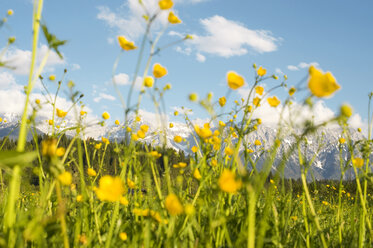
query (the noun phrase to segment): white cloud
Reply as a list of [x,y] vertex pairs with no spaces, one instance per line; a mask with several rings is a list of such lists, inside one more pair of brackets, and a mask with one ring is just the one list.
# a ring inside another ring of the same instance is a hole
[[[126,4],[126,9],[128,9],[127,13],[122,13],[111,11],[109,7],[103,6],[98,7],[99,13],[97,14],[97,18],[103,21],[111,28],[113,28],[118,35],[124,35],[130,39],[135,40],[144,33],[145,29],[145,22],[142,16],[146,14],[142,6],[140,5],[138,0],[129,0]],[[161,11],[156,19],[153,24],[153,29],[158,29],[168,23],[168,19],[167,19],[169,11]],[[155,12],[159,10],[158,1],[154,0],[142,0],[143,3],[150,15],[154,14]]]
[[275,73],[280,75],[284,75],[284,74],[280,68],[276,68],[275,71]]
[[123,73],[120,73],[114,76],[114,80],[117,85],[129,85],[131,83],[129,79],[129,76],[127,74]]
[[116,98],[114,96],[104,93],[100,93],[99,96],[94,98],[93,100],[98,103],[99,102],[103,99],[111,101],[114,101]]
[[196,59],[197,61],[202,63],[206,61],[206,57],[203,55],[199,53],[196,54]]
[[319,63],[315,62],[308,63],[304,62],[300,62],[297,66],[293,65],[289,65],[287,66],[288,70],[293,71],[298,71],[300,69],[309,68],[311,66],[319,67]]
[[80,70],[81,68],[82,67],[78,64],[75,63],[71,65],[71,70],[76,71],[76,70]]
[[[27,75],[29,74],[31,59],[32,52],[28,50],[24,50],[16,48],[12,48],[7,51],[4,56],[2,60],[8,67],[12,68],[12,72],[16,74],[23,75]],[[58,55],[54,51],[50,51],[48,59],[44,71],[53,71],[54,69],[53,67],[57,65],[65,65],[66,61],[60,59]],[[37,68],[41,61],[47,53],[49,49],[47,45],[43,45],[38,48],[37,55]]]
[[184,49],[179,46],[178,46],[174,49],[178,52],[189,56],[191,54],[192,50],[190,47],[187,47]]
[[180,38],[184,38],[186,36],[181,34],[182,33],[180,33],[172,30],[168,32],[168,35],[171,36],[175,36]]
[[[177,107],[175,106],[170,108],[174,110],[172,111],[176,111],[180,113],[179,114],[183,115],[187,114],[189,116],[194,114],[192,109],[191,109],[184,107]],[[175,113],[173,112],[169,114],[173,115]]]
[[252,30],[247,28],[242,24],[238,22],[229,20],[221,16],[216,15],[212,17],[200,20],[201,23],[206,32],[206,35],[193,35],[194,39],[187,42],[194,45],[195,45],[198,51],[216,55],[223,57],[239,56],[248,53],[248,49],[252,49],[254,51],[259,53],[270,52],[277,50],[277,44],[280,39],[273,37],[270,31],[262,30]]

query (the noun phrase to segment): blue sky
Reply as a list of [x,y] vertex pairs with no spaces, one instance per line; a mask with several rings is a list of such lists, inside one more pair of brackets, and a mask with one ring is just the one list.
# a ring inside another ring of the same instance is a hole
[[[169,74],[159,81],[159,86],[170,82],[173,88],[165,98],[169,113],[173,113],[173,107],[185,106],[194,109],[194,118],[204,118],[208,115],[198,106],[187,101],[188,93],[197,92],[201,97],[212,91],[216,100],[227,92],[226,78],[227,71],[233,70],[244,76],[249,87],[252,83],[253,75],[252,63],[266,67],[269,74],[288,75],[288,85],[294,85],[307,75],[307,67],[313,63],[325,71],[331,71],[342,88],[334,97],[324,100],[321,110],[337,112],[341,103],[349,102],[359,115],[354,117],[356,126],[362,126],[367,117],[368,92],[373,91],[372,75],[373,67],[373,34],[371,30],[373,19],[372,13],[373,1],[347,1],[331,0],[301,1],[297,0],[287,1],[266,0],[262,1],[226,0],[180,0],[175,2],[173,10],[184,23],[169,27],[159,42],[160,46],[179,39],[179,35],[193,34],[195,39],[169,48],[153,59],[152,65],[157,62],[167,67]],[[141,37],[140,12],[136,0],[66,0],[62,1],[44,1],[43,20],[57,37],[69,42],[61,48],[65,61],[60,61],[53,54],[43,75],[55,74],[60,77],[64,68],[68,68],[67,80],[73,80],[79,90],[85,94],[84,102],[91,110],[91,114],[99,116],[104,111],[109,111],[114,119],[123,119],[119,101],[111,83],[111,74],[114,62],[120,50],[116,40],[117,35],[124,35],[139,45]],[[17,40],[4,57],[11,60],[17,58],[20,62],[12,62],[18,67],[15,71],[0,69],[0,95],[22,96],[14,93],[27,81],[27,57],[31,47],[32,0],[1,0],[0,5],[0,15],[5,16],[7,9],[14,9],[14,14],[0,30],[0,47],[4,47],[9,36],[15,36]],[[126,74],[131,81],[133,76],[138,50],[123,53],[116,74],[120,74],[119,79],[125,84]],[[10,111],[18,112],[19,108],[10,107],[7,98],[0,101],[0,114]],[[166,21],[165,13],[155,25],[154,33],[159,32]],[[152,113],[153,109],[151,101],[146,98],[141,108]],[[273,93],[283,100],[286,96],[286,91],[281,89]],[[158,1],[143,0],[152,10]],[[273,80],[267,80],[264,87],[269,88],[277,83]],[[125,97],[129,89],[127,85],[119,85]],[[240,94],[236,92],[231,96],[231,100],[240,98]],[[41,38],[39,46],[43,52],[44,38]],[[302,93],[297,99],[302,100]],[[67,100],[60,104],[68,104]]]

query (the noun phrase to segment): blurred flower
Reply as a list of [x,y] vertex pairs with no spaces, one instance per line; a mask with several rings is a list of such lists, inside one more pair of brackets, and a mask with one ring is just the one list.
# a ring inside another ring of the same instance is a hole
[[103,143],[99,143],[95,144],[95,147],[94,148],[98,150],[99,149],[101,148],[102,144]]
[[169,128],[173,128],[174,126],[174,124],[173,123],[169,123]]
[[144,124],[140,126],[140,129],[145,133],[149,130],[149,126],[145,124]]
[[168,195],[165,200],[165,206],[168,212],[172,215],[178,215],[183,213],[184,209],[179,199],[175,194],[172,193]]
[[193,93],[189,94],[189,100],[193,102],[199,101],[198,100],[198,94],[196,93]]
[[224,95],[223,97],[219,98],[219,104],[222,108],[226,103],[226,99]]
[[52,74],[53,75],[51,75],[47,78],[51,81],[54,81],[56,78],[56,76]]
[[39,105],[40,103],[40,99],[36,99],[35,102],[35,103]]
[[343,104],[340,109],[340,111],[341,115],[348,118],[351,117],[351,116],[353,112],[353,111],[352,107],[347,104]]
[[101,139],[103,143],[106,143],[104,144],[109,145],[110,143],[110,142],[107,138],[103,137]]
[[166,10],[172,8],[173,4],[173,1],[171,0],[160,0],[158,3],[161,10]]
[[266,68],[265,70],[262,66],[260,66],[257,71],[258,76],[260,76],[261,77],[265,75],[267,71],[266,72]]
[[134,44],[134,42],[131,42],[127,40],[124,36],[118,36],[118,40],[119,44],[122,49],[127,51],[132,50],[137,48]]
[[56,113],[58,117],[62,118],[66,116],[67,114],[68,113],[60,109],[56,108]]
[[65,148],[61,147],[57,148],[56,152],[56,156],[61,157],[65,154]]
[[87,174],[92,177],[95,177],[97,174],[95,170],[91,168],[88,168],[87,170]]
[[275,96],[271,97],[268,97],[267,100],[270,106],[272,107],[276,107],[280,104],[280,100]]
[[129,203],[128,199],[126,197],[122,196],[120,199],[120,203],[125,206],[127,206]]
[[309,75],[310,75],[308,83],[308,87],[313,95],[320,98],[323,97],[327,97],[331,95],[340,88],[331,72],[326,72],[324,75],[324,73],[313,66],[312,65],[309,69]]
[[178,111],[174,111],[174,116],[178,116],[179,112]]
[[12,11],[14,10],[10,9],[7,11],[7,15],[10,16],[12,16],[14,12]]
[[195,131],[200,138],[205,139],[210,138],[208,137],[212,136],[212,132],[208,125],[208,123],[204,124],[203,128],[200,128],[199,125],[195,125],[194,127]]
[[81,110],[80,113],[81,116],[86,115],[88,113],[85,111]]
[[[260,105],[260,101],[262,100],[258,97],[255,97],[253,100],[253,105],[257,107],[261,106]],[[250,112],[252,111],[247,111]]]
[[187,165],[187,163],[183,162],[179,162],[178,164],[174,164],[173,167],[174,168],[185,168]]
[[148,77],[145,77],[144,82],[143,81],[144,86],[149,88],[153,86],[154,82],[154,78],[150,76],[146,76]]
[[345,139],[341,137],[340,139],[339,137],[339,143],[342,144],[346,142],[346,140]]
[[119,235],[120,239],[124,241],[126,241],[128,237],[127,238],[127,234],[125,232],[121,232]]
[[244,78],[233,71],[229,71],[227,74],[227,81],[228,85],[231,89],[235,90],[243,86],[244,84]]
[[153,69],[153,74],[155,78],[160,78],[166,75],[167,73],[167,69],[159,64],[157,63],[158,64],[154,64]]
[[78,196],[77,194],[76,201],[78,202],[82,202],[83,198],[83,197],[80,193]]
[[265,89],[261,86],[258,86],[255,88],[256,94],[261,95],[263,94],[264,90]]
[[134,189],[136,188],[136,185],[134,181],[133,181],[129,178],[127,178],[127,184],[129,188]]
[[241,180],[236,180],[235,177],[236,177],[235,173],[227,169],[224,169],[220,177],[219,176],[218,184],[221,190],[228,193],[235,193],[241,188],[242,184]]
[[161,157],[161,154],[159,152],[155,151],[151,151],[150,154],[152,157],[157,158]]
[[178,24],[182,22],[171,10],[168,17],[168,19],[169,23],[174,24]]
[[198,180],[200,180],[202,177],[198,168],[196,168],[193,173],[193,177]]
[[182,137],[177,135],[175,137],[174,135],[174,140],[177,144],[178,143],[182,142]]
[[234,151],[232,148],[228,147],[226,147],[224,151],[227,156],[229,156],[233,155]]
[[66,185],[67,186],[71,184],[72,182],[72,176],[70,172],[66,171],[62,173],[57,177],[59,181],[60,181],[62,185]]
[[219,126],[224,127],[227,125],[222,121],[219,121]]
[[364,163],[364,159],[357,157],[358,158],[353,158],[352,161],[353,165],[358,168],[359,168],[363,167]]
[[197,146],[193,146],[191,149],[193,153],[196,153],[198,150]]
[[124,192],[124,189],[122,180],[118,177],[114,177],[107,175],[100,178],[99,182],[99,186],[95,191],[97,196],[101,201],[105,201],[114,202],[120,200],[121,197]]
[[255,140],[254,143],[256,146],[260,146],[261,145],[261,141],[257,140]]
[[295,87],[291,87],[288,92],[288,93],[291,97],[296,91],[296,88]]
[[115,120],[115,124],[118,125],[120,124],[119,120]]
[[143,139],[144,139],[146,135],[144,131],[140,129],[140,130],[137,131],[137,137]]
[[102,114],[102,118],[106,120],[110,118],[110,115],[106,112],[105,112]]
[[52,157],[56,155],[57,145],[57,140],[55,139],[46,139],[41,142],[41,148],[42,154],[43,156],[47,156]]

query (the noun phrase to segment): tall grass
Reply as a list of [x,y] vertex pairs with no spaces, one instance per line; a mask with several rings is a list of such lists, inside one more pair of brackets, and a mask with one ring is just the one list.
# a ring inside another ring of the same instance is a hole
[[[0,246],[7,247],[214,247],[372,247],[373,237],[370,187],[373,180],[370,167],[372,119],[370,120],[368,138],[357,141],[353,140],[347,122],[353,111],[348,105],[342,105],[339,116],[321,123],[314,123],[311,117],[300,125],[293,121],[299,110],[293,108],[294,94],[307,87],[308,96],[298,104],[304,109],[313,109],[313,100],[333,94],[339,87],[332,75],[311,67],[305,88],[303,79],[297,87],[287,87],[287,77],[280,79],[275,75],[267,75],[266,69],[252,65],[255,76],[252,82],[248,82],[252,87],[247,98],[234,100],[231,92],[243,86],[244,78],[233,71],[227,73],[227,95],[215,100],[211,93],[199,101],[196,93],[190,94],[189,99],[199,104],[209,115],[210,120],[202,126],[195,126],[188,116],[188,110],[183,113],[186,125],[190,128],[195,144],[189,144],[178,136],[173,137],[175,142],[184,142],[192,151],[186,161],[170,162],[170,155],[165,151],[169,126],[164,95],[170,93],[171,85],[161,87],[159,83],[168,72],[163,65],[152,65],[154,56],[167,48],[192,37],[188,35],[181,39],[163,46],[158,45],[167,26],[153,39],[153,22],[172,6],[172,0],[160,0],[158,12],[152,14],[140,0],[147,27],[139,47],[124,37],[119,37],[120,52],[113,66],[113,84],[123,107],[123,121],[115,123],[127,131],[123,143],[104,136],[100,142],[86,139],[85,110],[81,100],[84,96],[76,90],[72,81],[58,80],[56,93],[51,95],[41,75],[49,53],[36,66],[37,48],[40,26],[51,50],[60,54],[58,48],[64,44],[48,31],[46,26],[41,24],[43,0],[34,1],[32,51],[30,70],[16,151],[0,150],[1,197],[0,202]],[[317,135],[317,130],[331,123],[338,123],[343,130],[339,142],[341,178],[335,185],[315,183],[311,185],[308,180],[315,157],[309,158],[304,149],[308,137]],[[260,104],[269,104],[281,112],[274,143],[264,145],[262,141],[248,142],[248,135],[255,133],[262,122],[253,116]],[[148,126],[141,124],[140,110],[142,98],[146,93],[152,99],[160,126],[158,134],[162,143],[161,147],[139,146],[150,131]],[[138,53],[133,82],[125,99],[114,80],[119,60],[131,50]],[[53,107],[50,122],[51,134],[39,143],[35,129],[37,112],[47,103]],[[299,189],[294,188],[293,181],[285,180],[284,169],[291,154],[297,154],[300,171]],[[56,100],[61,87],[67,87],[72,105],[68,110],[57,109]],[[21,187],[21,180],[29,167],[38,175],[38,186],[31,188]],[[104,162],[111,145],[119,165],[114,174],[108,175]],[[34,103],[30,101],[33,86],[39,78],[44,86],[45,98]],[[355,174],[356,192],[345,191],[344,174],[351,167]],[[137,101],[133,102],[135,81],[144,66],[143,83]],[[278,88],[289,88],[289,96],[282,102],[271,94]],[[59,126],[67,114],[75,116],[76,124],[65,128]],[[25,151],[26,138],[29,131],[33,135],[35,146],[32,151]],[[281,148],[281,141],[289,135],[295,140],[285,152]],[[65,146],[60,142],[67,132],[75,134]],[[103,120],[97,124],[106,125],[111,122],[109,113],[102,113]],[[170,25],[178,24],[178,17],[169,14]],[[273,88],[263,89],[264,81],[277,84]],[[281,159],[272,175],[275,160],[280,155]],[[225,110],[226,102],[234,104],[231,110]],[[370,93],[368,107],[369,116],[372,95]],[[259,167],[258,158],[263,158],[264,162]],[[345,160],[344,149],[349,154]],[[48,80],[56,81],[52,75]],[[149,42],[150,50],[145,50]]]

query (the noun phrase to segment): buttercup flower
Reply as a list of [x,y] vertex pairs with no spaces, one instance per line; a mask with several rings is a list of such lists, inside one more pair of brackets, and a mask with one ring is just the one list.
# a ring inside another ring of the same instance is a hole
[[146,78],[145,76],[144,83],[143,82],[144,86],[149,88],[153,86],[154,82],[154,78],[150,76],[147,76]]
[[175,216],[176,215],[182,214],[184,210],[183,206],[180,201],[178,197],[174,194],[172,193],[168,195],[165,200],[165,206],[167,210],[170,214]]
[[343,104],[340,109],[340,111],[341,115],[348,118],[351,117],[351,116],[353,112],[353,111],[352,107],[346,104]]
[[167,73],[167,69],[159,64],[157,63],[158,64],[154,64],[153,69],[153,74],[155,78],[160,78],[166,75]]
[[133,181],[129,178],[127,178],[127,184],[129,188],[134,189],[136,188],[136,185],[134,181]]
[[324,73],[313,66],[312,65],[309,69],[309,76],[308,87],[313,95],[320,98],[330,96],[336,91],[341,88],[340,87],[337,83],[332,73],[328,72]]
[[87,170],[87,174],[92,177],[95,177],[97,174],[95,170],[91,168],[88,168]]
[[197,146],[193,146],[191,149],[193,153],[196,153],[198,150]]
[[[260,101],[262,100],[258,97],[255,97],[253,100],[253,105],[257,107],[261,106],[260,105]],[[247,111],[250,112],[252,111]]]
[[266,72],[266,68],[265,70],[262,66],[260,66],[257,71],[258,76],[260,76],[261,77],[265,75],[267,71]]
[[51,81],[54,81],[56,78],[56,76],[54,75],[50,75],[48,79]]
[[119,120],[115,120],[115,124],[118,125],[120,124]]
[[276,107],[280,104],[280,100],[275,96],[267,98],[267,100],[270,106],[272,107]]
[[174,126],[174,124],[173,123],[169,123],[169,128],[173,128]]
[[174,141],[177,143],[183,142],[182,141],[182,137],[177,135],[177,136],[174,137]]
[[263,94],[264,90],[265,89],[261,86],[258,86],[255,88],[256,94],[261,95]]
[[124,189],[122,180],[118,177],[114,177],[107,175],[100,178],[99,182],[99,186],[95,191],[97,196],[101,201],[105,201],[114,202],[120,200],[121,197],[124,192]]
[[346,140],[345,139],[341,137],[340,139],[339,137],[339,143],[342,144],[346,142]]
[[148,131],[149,127],[148,125],[144,124],[140,126],[140,129],[145,133]]
[[295,87],[291,87],[288,92],[288,93],[291,97],[296,91],[296,88]]
[[56,156],[61,157],[65,154],[65,148],[61,147],[57,148],[56,152]]
[[172,8],[173,4],[173,1],[171,0],[160,0],[158,3],[161,10],[166,10]]
[[137,48],[134,44],[134,42],[131,42],[127,40],[124,36],[118,36],[118,40],[119,44],[122,49],[127,51],[132,50]]
[[56,108],[56,113],[58,117],[62,118],[66,116],[67,114],[68,113],[60,109]]
[[352,161],[353,165],[358,168],[359,168],[363,167],[364,163],[364,159],[360,158],[356,157],[358,158],[353,158]]
[[219,104],[222,108],[226,103],[226,99],[223,95],[223,97],[219,98]]
[[105,112],[102,114],[102,118],[106,120],[110,118],[110,115],[106,112]]
[[193,102],[194,102],[198,101],[198,97],[197,93],[193,93],[189,94],[189,100]]
[[260,146],[261,144],[262,143],[258,140],[255,140],[254,143],[256,146]]
[[121,232],[119,235],[120,239],[124,241],[128,240],[127,239],[127,234],[125,232]]
[[66,185],[67,186],[71,184],[72,182],[72,176],[70,172],[69,172],[66,171],[62,173],[57,177],[59,181],[60,181],[62,185]]
[[234,151],[232,148],[228,147],[226,147],[224,151],[227,156],[229,156],[233,155]]
[[195,131],[199,137],[203,138],[201,139],[206,139],[210,137],[211,135],[212,137],[212,132],[208,125],[205,124],[203,127],[204,128],[201,128],[197,125],[194,126]]
[[227,81],[228,85],[231,89],[235,90],[243,86],[244,84],[244,78],[236,73],[237,72],[231,71],[227,73]]
[[12,11],[14,10],[10,9],[7,11],[7,15],[10,16],[12,16],[14,12]]
[[235,177],[236,177],[235,173],[227,169],[224,169],[224,170],[219,178],[218,183],[220,189],[225,192],[234,194],[235,193],[241,188],[242,184],[243,183],[239,180],[236,180]]
[[193,173],[193,177],[198,180],[200,180],[202,177],[198,168],[196,168]]
[[168,19],[169,23],[173,24],[177,24],[182,22],[181,21],[171,10],[168,17]]
[[40,103],[40,99],[36,99],[35,102],[35,103],[39,105]]

